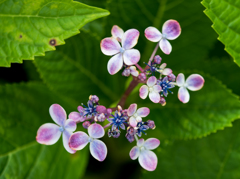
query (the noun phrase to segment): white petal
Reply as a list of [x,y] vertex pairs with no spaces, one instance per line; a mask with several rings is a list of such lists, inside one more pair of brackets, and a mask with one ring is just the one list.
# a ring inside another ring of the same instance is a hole
[[58,104],[54,104],[50,106],[49,111],[50,115],[54,121],[56,123],[61,126],[63,126],[67,118],[67,116],[65,110]]
[[172,73],[172,70],[169,68],[165,68],[162,72],[163,75],[168,75]]
[[139,148],[136,146],[134,146],[131,150],[129,154],[131,159],[134,160],[138,158],[140,153]]
[[88,143],[89,141],[89,137],[86,133],[79,131],[81,132],[76,132],[70,136],[69,141],[69,147],[74,150],[79,150],[83,149]]
[[72,132],[65,130],[63,133],[62,137],[63,141],[64,148],[70,153],[75,153],[76,151],[71,149],[69,146],[69,140],[72,134]]
[[66,121],[64,127],[65,129],[72,132],[76,130],[77,126],[75,121],[73,119],[69,119],[67,120]]
[[159,44],[161,50],[166,54],[170,54],[172,50],[172,47],[168,40],[164,39],[162,39]]
[[189,101],[190,97],[188,90],[184,87],[180,87],[178,93],[178,97],[181,102],[186,103]]
[[120,52],[120,49],[121,47],[118,41],[114,38],[104,38],[101,42],[100,46],[101,48],[101,52],[102,50],[103,54],[110,56],[114,55]]
[[157,42],[160,41],[161,37],[162,39],[162,35],[159,30],[154,27],[147,27],[149,28],[145,29],[145,37],[149,40],[153,42]]
[[130,126],[135,127],[137,126],[137,122],[135,117],[130,117],[129,122]]
[[137,108],[137,104],[135,103],[134,103],[130,105],[127,111],[129,117],[130,116],[131,116],[136,112]]
[[44,124],[38,129],[36,139],[38,143],[47,145],[51,145],[56,143],[59,139],[61,135],[61,133],[59,129],[60,127],[55,124],[49,123],[45,123],[47,124]]
[[156,84],[157,80],[158,79],[154,76],[152,76],[147,80],[147,84],[150,88],[151,87]]
[[103,137],[105,133],[104,129],[100,124],[94,123],[95,124],[91,124],[88,128],[88,132],[90,137],[95,138],[99,138]]
[[189,90],[194,91],[200,90],[203,86],[204,84],[204,79],[201,75],[197,74],[193,74],[189,76],[186,81],[187,87]]
[[140,52],[138,50],[134,49],[129,49],[131,50],[125,50],[125,52],[123,54],[123,60],[126,65],[134,65],[138,63],[140,59]]
[[149,150],[152,150],[156,148],[160,145],[160,141],[158,139],[154,138],[150,138],[146,140],[144,144],[144,147]]
[[130,29],[126,31],[123,36],[122,41],[122,47],[127,50],[128,49],[130,49],[134,47],[137,43],[139,36],[139,31],[135,29]]
[[119,26],[115,25],[114,25],[111,30],[111,33],[114,38],[121,42],[121,40],[123,36],[124,32]]
[[183,73],[179,73],[181,74],[178,74],[176,81],[177,85],[180,87],[184,85],[185,83],[185,77]]
[[158,92],[152,91],[149,93],[149,97],[152,102],[157,103],[160,101],[160,94]]
[[148,86],[144,85],[140,87],[139,91],[139,95],[142,99],[146,99],[146,98],[148,94]]
[[101,161],[105,160],[107,153],[107,148],[104,142],[103,142],[99,140],[96,139],[94,140],[90,143],[90,152],[93,157],[99,161]]
[[163,24],[162,33],[165,34],[167,39],[172,40],[176,39],[180,34],[181,32],[181,28],[179,23],[175,20],[169,20],[167,21]]
[[141,166],[145,169],[149,171],[154,171],[156,169],[158,161],[156,154],[154,152],[147,150],[145,150],[140,153],[142,154],[140,154],[138,159]]
[[111,58],[108,62],[107,67],[108,68],[108,72],[112,75],[116,74],[122,67],[123,65],[123,59],[122,54],[117,54]]
[[153,88],[154,91],[158,93],[162,90],[161,86],[159,85],[154,85]]
[[150,112],[149,108],[145,107],[141,107],[143,108],[139,108],[137,111],[138,116],[143,117],[149,116],[148,115]]

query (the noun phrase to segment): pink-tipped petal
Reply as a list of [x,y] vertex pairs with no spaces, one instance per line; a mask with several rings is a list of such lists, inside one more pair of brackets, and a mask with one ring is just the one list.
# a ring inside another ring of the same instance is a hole
[[149,150],[152,150],[156,148],[160,145],[160,141],[158,139],[154,138],[150,138],[146,140],[144,144],[144,147]]
[[158,93],[162,90],[161,86],[159,85],[154,85],[153,88],[154,91]]
[[172,47],[168,40],[164,39],[162,39],[159,43],[160,48],[164,53],[168,55],[169,54],[171,53],[172,49]]
[[76,151],[71,149],[69,146],[69,140],[72,134],[73,133],[66,130],[62,133],[64,134],[62,136],[64,148],[70,153],[72,153],[72,154],[76,152]]
[[140,153],[139,148],[136,146],[134,146],[130,151],[130,153],[129,154],[131,159],[134,160],[138,158]]
[[156,154],[154,152],[147,150],[145,150],[140,153],[142,154],[140,154],[138,159],[141,166],[145,169],[149,171],[154,171],[156,168],[158,161]]
[[89,137],[86,133],[79,131],[81,132],[76,132],[70,136],[69,141],[69,147],[74,150],[79,150],[83,149],[88,143],[89,141]]
[[151,76],[147,81],[147,85],[150,87],[154,86],[156,84],[157,80],[158,79],[154,76]]
[[142,147],[144,144],[144,139],[142,138],[137,141],[137,145],[138,147]]
[[137,123],[138,122],[142,122],[142,117],[138,116],[136,118]]
[[148,86],[144,85],[142,86],[141,86],[139,90],[139,94],[140,98],[145,99],[146,99],[146,98],[148,94]]
[[166,63],[162,63],[160,66],[160,69],[164,69],[167,65]]
[[135,103],[134,103],[130,105],[127,111],[129,117],[130,116],[131,116],[136,112],[137,108],[137,104]]
[[132,75],[136,77],[140,74],[139,73],[136,68],[135,66],[132,66],[128,69],[130,69]]
[[96,109],[97,112],[100,113],[105,113],[106,111],[106,107],[101,105],[98,105]]
[[66,120],[64,127],[65,129],[71,132],[74,132],[75,131],[77,127],[76,123],[73,119],[70,119]]
[[108,61],[107,68],[108,68],[108,72],[112,75],[116,74],[122,67],[123,65],[123,58],[122,54],[118,54],[114,56]]
[[107,153],[107,148],[104,142],[103,142],[99,140],[96,139],[94,140],[90,143],[90,152],[93,157],[99,161],[101,161],[105,160]]
[[119,43],[116,39],[112,37],[113,38],[105,38],[101,41],[100,45],[102,53],[106,55],[111,56],[116,54],[120,52],[121,51],[119,51],[121,47]]
[[161,40],[162,36],[162,35],[159,30],[154,27],[147,27],[149,28],[145,29],[145,37],[149,40],[153,42],[157,42]]
[[185,83],[185,77],[183,73],[179,73],[177,77],[176,82],[179,87],[183,86]]
[[163,75],[170,75],[172,72],[173,71],[169,68],[165,68],[162,72]]
[[193,74],[189,76],[186,80],[187,88],[192,91],[196,91],[201,89],[203,87],[204,83],[204,79],[201,75],[197,74]]
[[132,48],[137,44],[139,36],[139,31],[135,29],[130,29],[126,31],[123,36],[122,40],[122,44],[123,48],[127,50],[127,49],[131,49]]
[[85,119],[85,117],[81,116],[79,112],[71,112],[68,117],[70,119],[74,120],[76,122],[83,122]]
[[148,115],[150,112],[149,108],[145,107],[141,107],[143,108],[139,108],[137,111],[138,116],[143,117],[149,116]]
[[99,124],[95,123],[91,125],[88,127],[88,132],[90,137],[95,138],[99,138],[103,137],[105,133],[104,128]]
[[123,54],[123,60],[126,65],[134,65],[138,63],[140,59],[140,52],[138,50],[134,49],[129,49],[131,50],[125,50],[125,52]]
[[188,90],[184,87],[180,87],[178,93],[178,97],[181,102],[186,103],[189,101],[190,97]]
[[158,92],[152,91],[149,93],[149,97],[152,102],[157,103],[160,101],[160,94]]
[[59,139],[61,135],[61,131],[59,129],[60,127],[55,124],[49,123],[45,123],[47,124],[44,124],[38,129],[36,139],[38,143],[47,145],[51,145],[56,143]]
[[114,25],[111,30],[111,33],[114,38],[121,42],[121,40],[124,34],[124,32],[119,26],[115,25]]
[[179,23],[175,20],[170,20],[166,21],[163,25],[162,32],[166,37],[167,39],[172,40],[176,39],[181,33],[181,28]]
[[134,117],[130,117],[129,122],[130,126],[135,127],[137,126],[137,122],[135,118]]
[[50,106],[49,111],[50,115],[54,122],[61,126],[63,126],[67,118],[67,116],[65,110],[58,104],[54,104]]

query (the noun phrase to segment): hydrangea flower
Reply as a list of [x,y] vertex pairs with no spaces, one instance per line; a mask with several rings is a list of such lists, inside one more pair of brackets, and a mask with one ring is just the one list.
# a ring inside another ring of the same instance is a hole
[[149,150],[152,150],[156,148],[160,145],[160,141],[158,139],[154,138],[150,138],[145,141],[143,140],[145,139],[139,139],[137,143],[137,146],[134,146],[131,150],[129,154],[131,159],[134,160],[138,158],[138,160],[141,166],[145,169],[149,171],[154,171],[156,168],[158,161],[157,157],[155,153]]
[[51,117],[56,124],[48,123],[44,124],[38,129],[36,139],[38,143],[47,145],[51,145],[56,143],[59,139],[62,133],[63,144],[66,150],[70,153],[75,153],[75,151],[70,148],[68,144],[69,139],[73,132],[74,131],[76,130],[76,122],[71,119],[66,120],[67,118],[66,112],[65,111],[61,106],[57,104],[52,104],[54,105],[51,105],[49,110],[50,114]]
[[157,81],[157,78],[155,76],[151,76],[147,81],[147,85],[143,85],[139,90],[139,94],[142,99],[146,99],[146,98],[149,92],[149,97],[152,102],[157,103],[160,101],[160,96],[159,92],[162,90],[161,87],[162,86],[156,85]]
[[105,133],[104,129],[100,124],[94,123],[95,124],[91,124],[88,128],[88,132],[89,136],[84,132],[80,131],[73,134],[71,136],[69,140],[69,145],[71,149],[76,150],[80,150],[84,148],[89,142],[90,144],[90,152],[93,157],[98,160],[101,161],[105,160],[107,153],[107,148],[105,144],[105,143],[97,139],[103,137]]
[[160,66],[158,70],[158,72],[159,72],[164,75],[169,75],[173,72],[172,71],[170,68],[166,68],[167,64],[165,63],[164,63],[161,65]]
[[122,74],[124,76],[129,76],[131,74],[133,76],[138,77],[139,73],[135,66],[132,66],[125,68]]
[[181,28],[179,23],[175,20],[167,20],[163,25],[162,29],[162,33],[157,29],[154,27],[149,27],[146,29],[145,30],[145,37],[149,40],[153,42],[159,42],[159,46],[162,51],[166,54],[170,54],[172,50],[172,47],[168,40],[173,40],[177,38],[180,34],[181,32]]
[[112,75],[117,73],[123,66],[123,64],[125,64],[129,66],[136,64],[140,59],[140,53],[137,49],[132,49],[137,43],[139,36],[139,31],[135,29],[130,29],[125,32],[122,37],[121,41],[122,47],[121,46],[117,40],[113,37],[108,38],[104,38],[101,42],[100,47],[101,47],[101,51],[106,55],[110,56],[114,55],[109,61],[107,66],[108,70],[108,72]]
[[130,118],[129,117],[129,122],[132,127],[136,127],[138,122],[142,122],[142,117],[146,117],[150,112],[149,108],[145,107],[139,108],[137,111],[137,104],[135,103],[133,104],[131,104],[128,109],[127,111],[128,115]]
[[177,85],[180,87],[178,93],[178,97],[181,102],[186,103],[190,100],[190,96],[188,90],[186,89],[192,90],[190,91],[195,91],[199,90],[203,87],[204,83],[204,79],[201,75],[197,74],[193,74],[188,77],[185,82],[185,78],[184,74],[180,73],[181,74],[178,74],[176,81]]

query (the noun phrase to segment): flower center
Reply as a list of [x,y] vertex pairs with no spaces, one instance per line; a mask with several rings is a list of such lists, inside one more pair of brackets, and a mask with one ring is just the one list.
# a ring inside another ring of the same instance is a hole
[[60,126],[62,127],[59,127],[59,131],[61,132],[64,132],[65,128],[64,130],[64,127]]
[[88,141],[90,143],[94,141],[94,138],[90,137],[89,136]]
[[126,50],[123,48],[124,47],[120,48],[119,52],[120,50],[120,53],[122,53]]
[[152,87],[149,87],[149,90],[150,92],[154,90],[153,89]]
[[167,38],[167,35],[166,34],[162,34],[162,38],[165,39]]

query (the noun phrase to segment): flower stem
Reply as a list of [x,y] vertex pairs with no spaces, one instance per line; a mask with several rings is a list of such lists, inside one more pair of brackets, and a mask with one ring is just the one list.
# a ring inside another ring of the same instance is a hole
[[138,138],[136,134],[134,135],[136,142],[138,142]]
[[109,123],[103,127],[104,129],[110,126],[112,124],[110,123]]
[[151,65],[151,63],[158,49],[159,45],[159,44],[158,42],[149,60],[148,65]]
[[138,69],[143,73],[144,71],[139,64],[135,64]]

